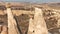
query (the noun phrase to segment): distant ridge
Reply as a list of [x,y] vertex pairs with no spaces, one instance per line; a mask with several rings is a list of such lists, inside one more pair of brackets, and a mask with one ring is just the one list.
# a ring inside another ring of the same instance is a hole
[[47,3],[56,2],[54,3],[59,2],[60,2],[60,0],[0,0],[0,2],[24,2],[35,3]]

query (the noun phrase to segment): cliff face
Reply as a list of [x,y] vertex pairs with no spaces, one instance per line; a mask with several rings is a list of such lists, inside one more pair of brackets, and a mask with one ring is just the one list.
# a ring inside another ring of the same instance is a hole
[[[38,4],[36,5],[36,4],[33,4],[30,6],[29,4],[21,4],[19,5],[19,3],[16,3],[16,5],[14,5],[14,3],[12,3],[10,8],[12,8],[12,12],[15,19],[18,25],[18,29],[19,29],[20,33],[27,34],[27,31],[28,31],[28,26],[29,26],[29,20],[32,15],[33,20],[34,19],[34,11],[35,11],[35,7],[42,8],[43,12],[44,19],[47,25],[48,31],[53,34],[57,33],[57,34],[60,34],[60,30],[59,29],[60,29],[60,27],[57,26],[58,21],[60,19],[60,16],[59,15],[60,15],[60,12],[59,11],[56,11],[56,10],[60,10],[60,9],[56,9],[60,7],[57,7],[57,4],[55,8],[55,4],[52,5],[52,4]],[[2,9],[0,9],[0,25],[5,25],[8,26],[8,23],[7,20],[9,20],[7,19],[7,15],[6,15],[6,6],[5,9],[2,8]],[[52,10],[52,9],[55,9],[55,10]],[[26,5],[25,7],[24,5]],[[4,5],[4,4],[1,4]],[[32,8],[31,7],[32,6]],[[58,4],[59,5],[59,4]],[[0,5],[1,6],[1,5]],[[22,7],[21,6],[22,6]],[[21,7],[21,8],[20,8]],[[54,8],[53,7],[54,7]],[[57,8],[56,8],[57,7]],[[38,11],[37,12],[38,12]]]

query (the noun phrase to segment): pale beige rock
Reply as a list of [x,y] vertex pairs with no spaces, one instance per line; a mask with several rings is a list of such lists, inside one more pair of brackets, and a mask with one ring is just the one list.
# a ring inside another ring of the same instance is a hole
[[34,29],[33,19],[31,18],[30,17],[29,22],[28,34],[32,34]]
[[31,19],[30,17],[29,24],[28,34],[48,34],[48,29],[47,29],[45,21],[43,15],[42,9],[36,8],[35,7],[34,19],[33,21],[32,18]]
[[8,34],[20,34],[17,28],[17,25],[12,13],[11,8],[7,8],[7,12],[8,18]]
[[42,9],[38,8],[35,8],[34,20],[34,27],[35,31],[34,29],[34,34],[48,34],[48,30],[46,26],[45,19],[44,21],[43,13]]

